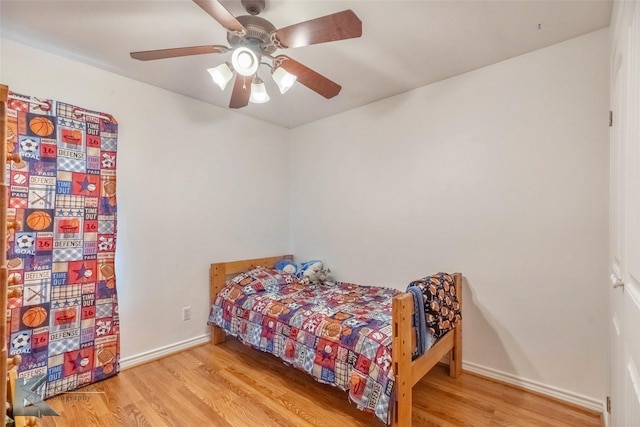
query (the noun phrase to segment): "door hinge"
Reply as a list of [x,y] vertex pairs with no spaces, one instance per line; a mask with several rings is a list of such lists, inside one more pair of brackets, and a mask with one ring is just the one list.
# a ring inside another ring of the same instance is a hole
[[612,127],[613,125],[613,113],[610,109],[609,114],[609,127]]
[[608,413],[611,413],[611,400],[610,396],[607,396],[606,399],[606,409]]

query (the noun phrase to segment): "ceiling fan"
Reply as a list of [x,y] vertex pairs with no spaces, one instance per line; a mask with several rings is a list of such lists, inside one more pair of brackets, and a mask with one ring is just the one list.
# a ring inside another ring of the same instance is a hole
[[[208,70],[216,84],[223,90],[236,72],[229,108],[241,108],[247,106],[249,102],[261,103],[269,100],[264,84],[256,72],[261,64],[271,68],[272,77],[283,94],[297,81],[329,100],[341,91],[341,86],[299,62],[285,55],[271,56],[278,49],[293,48],[328,42],[360,37],[362,33],[362,23],[352,10],[346,10],[278,29],[268,21],[257,16],[265,8],[265,0],[241,0],[249,15],[235,17],[217,0],[192,0],[227,30],[227,40],[231,47],[219,45],[207,45],[134,52],[130,52],[131,58],[143,61],[204,54],[232,52],[231,64],[226,62]],[[261,62],[265,58],[272,63]]]

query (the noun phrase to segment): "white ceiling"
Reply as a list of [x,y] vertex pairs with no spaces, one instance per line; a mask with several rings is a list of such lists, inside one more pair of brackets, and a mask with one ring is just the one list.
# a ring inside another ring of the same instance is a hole
[[[237,112],[285,127],[291,128],[544,47],[609,26],[612,1],[420,1],[360,0],[342,1],[290,0],[267,0],[267,8],[260,15],[278,28],[351,8],[363,22],[363,34],[360,38],[279,51],[288,55],[341,85],[343,89],[335,98],[327,100],[298,83],[285,95],[280,95],[264,67],[261,72],[272,100],[265,104],[251,104]],[[155,1],[143,0],[17,1],[1,0],[0,5],[0,36],[39,48],[228,109],[232,83],[222,92],[212,83],[206,69],[230,59],[230,54],[204,55],[143,62],[131,59],[128,52],[197,45],[220,44],[227,45],[225,29],[191,0]],[[239,0],[221,1],[234,16],[246,14]]]

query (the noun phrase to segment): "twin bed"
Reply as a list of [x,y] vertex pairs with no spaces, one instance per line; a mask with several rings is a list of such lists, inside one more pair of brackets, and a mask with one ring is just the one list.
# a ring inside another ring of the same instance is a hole
[[[373,413],[382,421],[395,427],[411,427],[412,411],[412,388],[433,366],[448,355],[450,376],[456,378],[460,375],[462,358],[462,322],[459,315],[452,324],[452,328],[437,339],[428,339],[430,346],[423,354],[416,354],[416,347],[422,339],[414,326],[414,294],[391,289],[355,285],[342,282],[332,285],[307,285],[286,274],[274,274],[273,266],[282,259],[294,259],[291,255],[210,264],[211,342],[215,345],[224,342],[228,333],[246,344],[279,357],[286,363],[309,373],[318,381],[334,385],[348,392],[350,400],[362,410]],[[452,284],[451,294],[456,296],[460,310],[462,277],[460,273],[445,276]]]

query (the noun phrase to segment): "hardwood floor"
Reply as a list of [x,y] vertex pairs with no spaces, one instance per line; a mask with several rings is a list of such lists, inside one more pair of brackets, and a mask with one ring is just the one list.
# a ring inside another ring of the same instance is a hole
[[[234,339],[229,339],[225,344],[214,346],[208,344],[124,371],[115,377],[71,393],[48,399],[47,403],[59,413],[60,417],[42,417],[38,426],[101,426],[110,427],[123,426],[248,427],[265,426],[316,427],[385,426],[371,416],[359,411],[349,403],[345,392],[316,382],[307,374],[285,366],[276,358],[244,346]],[[466,373],[456,380],[449,378],[445,366],[437,366],[414,387],[414,412],[413,425],[417,427],[444,426],[574,426],[578,427],[601,426],[600,415]]]

